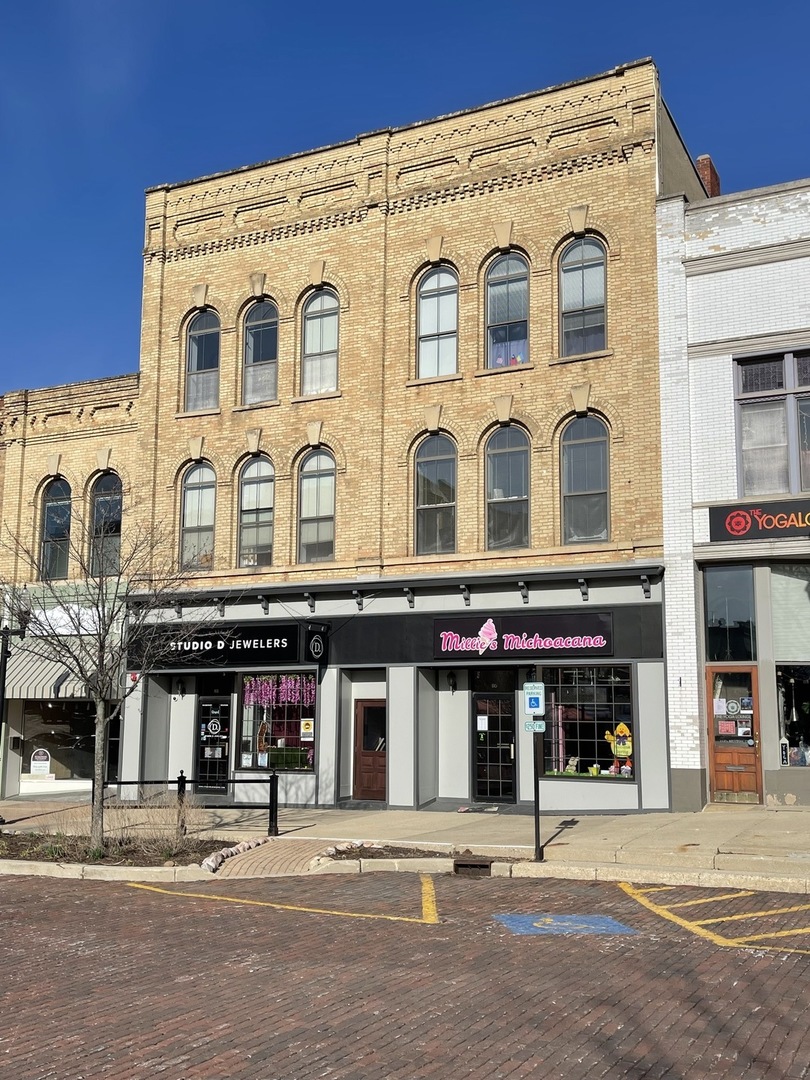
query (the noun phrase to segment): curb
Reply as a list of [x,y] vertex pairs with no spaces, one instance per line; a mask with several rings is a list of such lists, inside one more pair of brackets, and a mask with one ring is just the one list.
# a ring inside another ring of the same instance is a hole
[[211,880],[212,874],[197,865],[165,867],[142,867],[108,866],[93,864],[54,863],[22,860],[2,859],[0,863],[0,876],[33,876],[83,880],[162,882],[166,883],[205,880]]

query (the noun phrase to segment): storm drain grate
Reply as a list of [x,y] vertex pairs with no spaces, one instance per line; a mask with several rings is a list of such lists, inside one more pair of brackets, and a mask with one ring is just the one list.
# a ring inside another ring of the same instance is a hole
[[455,857],[453,861],[453,871],[456,875],[468,877],[487,877],[491,876],[491,865],[493,860],[491,858],[472,856],[464,856],[460,857]]

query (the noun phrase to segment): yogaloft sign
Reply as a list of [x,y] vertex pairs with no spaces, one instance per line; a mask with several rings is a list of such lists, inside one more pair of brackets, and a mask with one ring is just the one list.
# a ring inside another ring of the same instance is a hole
[[710,541],[732,541],[783,538],[806,537],[810,531],[810,500],[803,499],[763,503],[759,505],[752,504],[709,507]]
[[439,659],[456,658],[505,659],[590,656],[613,656],[612,617],[610,613],[588,612],[584,613],[544,613],[531,616],[506,616],[483,618],[438,619],[434,621],[434,658]]

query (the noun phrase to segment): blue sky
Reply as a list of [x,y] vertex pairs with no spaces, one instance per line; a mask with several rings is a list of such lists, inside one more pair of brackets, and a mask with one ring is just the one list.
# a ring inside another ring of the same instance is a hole
[[657,4],[632,2],[557,4],[548,0],[385,5],[361,0],[303,5],[203,0],[9,0],[0,14],[0,187],[5,215],[0,283],[0,393],[133,371],[138,368],[144,189],[268,159],[591,75],[651,55],[660,70],[663,92],[691,154],[711,153],[726,192],[810,177],[806,75],[810,4],[789,1],[769,6],[747,2]]

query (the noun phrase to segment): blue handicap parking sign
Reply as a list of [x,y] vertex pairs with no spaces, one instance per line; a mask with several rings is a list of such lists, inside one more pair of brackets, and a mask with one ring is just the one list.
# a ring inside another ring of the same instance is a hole
[[528,696],[528,707],[529,711],[536,712],[541,712],[541,707],[540,700],[539,696]]
[[546,934],[590,934],[613,935],[635,935],[637,931],[609,917],[603,916],[573,915],[536,915],[501,914],[492,916],[513,933],[519,935]]

